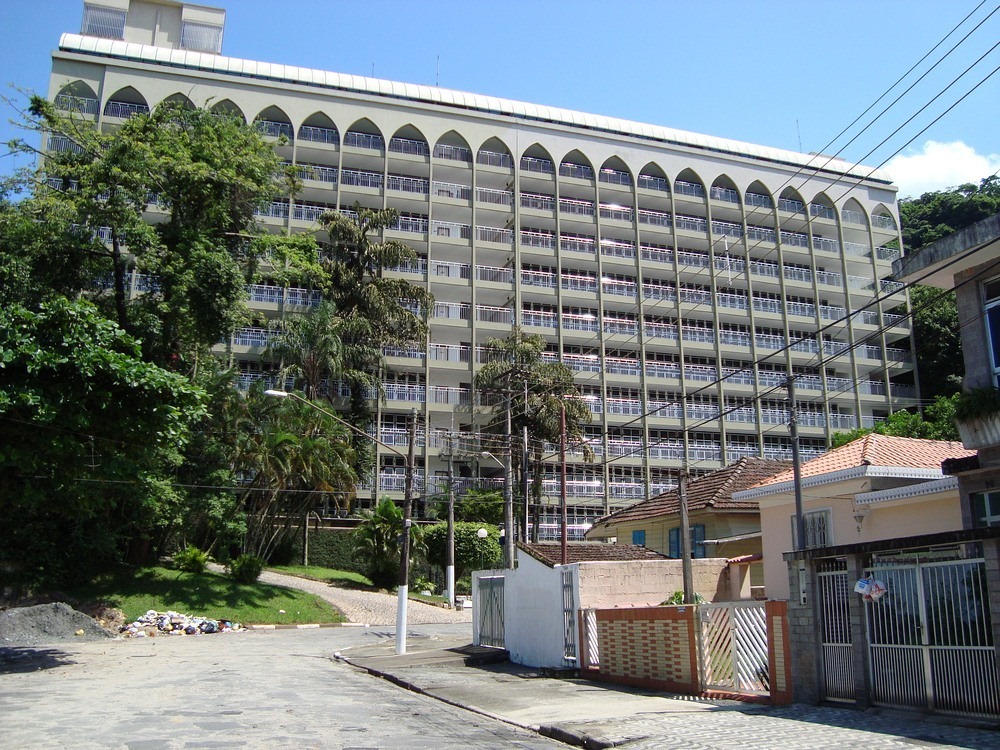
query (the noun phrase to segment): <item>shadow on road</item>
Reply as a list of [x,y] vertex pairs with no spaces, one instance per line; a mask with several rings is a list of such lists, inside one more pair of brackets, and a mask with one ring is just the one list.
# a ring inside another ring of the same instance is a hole
[[32,672],[75,664],[68,654],[55,648],[23,646],[19,647],[0,647],[0,675],[7,674]]

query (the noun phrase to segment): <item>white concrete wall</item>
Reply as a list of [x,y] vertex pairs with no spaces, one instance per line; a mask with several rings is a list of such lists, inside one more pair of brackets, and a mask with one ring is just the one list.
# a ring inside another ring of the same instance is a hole
[[474,622],[473,633],[474,644],[479,642],[479,619],[480,605],[477,580],[480,575],[504,575],[505,617],[505,644],[512,662],[533,667],[562,667],[564,650],[562,590],[562,566],[551,568],[525,555],[520,558],[518,569],[498,571],[480,571],[473,573]]

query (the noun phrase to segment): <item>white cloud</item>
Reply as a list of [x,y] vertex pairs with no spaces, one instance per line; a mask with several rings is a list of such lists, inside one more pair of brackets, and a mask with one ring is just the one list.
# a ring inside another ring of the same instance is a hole
[[886,164],[885,169],[899,187],[899,197],[918,197],[926,192],[943,190],[967,183],[978,184],[982,179],[1000,170],[1000,154],[981,155],[962,141],[944,143],[927,140],[920,149],[896,156]]

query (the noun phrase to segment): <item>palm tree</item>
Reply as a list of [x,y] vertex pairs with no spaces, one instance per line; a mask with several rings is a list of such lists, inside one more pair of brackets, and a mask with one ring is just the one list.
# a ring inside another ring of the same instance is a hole
[[[393,502],[391,498],[384,497],[375,508],[361,511],[362,522],[354,532],[354,541],[356,550],[367,563],[368,576],[377,587],[391,589],[397,580],[400,566],[400,541],[404,528],[404,515],[402,509]],[[425,549],[422,526],[416,525],[410,529],[410,562]]]
[[[537,515],[540,509],[544,464],[544,443],[558,443],[562,438],[563,409],[565,413],[566,441],[571,444],[582,444],[586,460],[593,460],[593,453],[585,439],[584,425],[591,421],[591,412],[575,385],[572,371],[560,362],[549,362],[544,358],[545,342],[541,336],[525,334],[516,326],[506,339],[490,338],[485,342],[486,362],[476,375],[475,382],[478,388],[503,394],[504,398],[494,409],[489,429],[499,432],[506,419],[506,409],[510,408],[512,435],[521,434],[526,426],[533,470],[530,490],[536,518],[534,528],[538,529]],[[511,460],[522,487],[527,469],[521,456],[515,451]]]
[[242,550],[266,559],[282,540],[292,533],[292,526],[330,493],[339,498],[349,496],[357,482],[356,457],[343,427],[324,413],[296,400],[277,401],[265,397],[256,389],[248,394],[235,425],[238,438],[234,459],[234,471],[245,478],[243,501],[247,529]]

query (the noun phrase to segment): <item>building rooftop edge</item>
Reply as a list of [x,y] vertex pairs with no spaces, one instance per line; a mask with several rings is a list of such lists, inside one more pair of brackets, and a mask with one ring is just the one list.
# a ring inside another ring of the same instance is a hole
[[93,54],[154,64],[197,69],[214,72],[344,90],[358,93],[404,99],[575,127],[702,149],[793,166],[881,183],[885,189],[896,190],[890,178],[883,170],[815,154],[807,154],[627,120],[442,88],[243,59],[186,50],[177,50],[64,32],[60,39],[59,50]]

